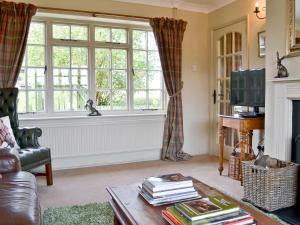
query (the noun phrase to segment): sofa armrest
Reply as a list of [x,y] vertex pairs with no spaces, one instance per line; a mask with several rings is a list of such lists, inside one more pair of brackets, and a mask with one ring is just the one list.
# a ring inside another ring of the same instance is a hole
[[39,147],[38,138],[42,135],[42,131],[40,128],[36,128],[36,127],[31,128],[25,127],[27,128],[19,128],[14,131],[15,137],[18,143],[21,148],[34,147]]
[[17,172],[21,170],[21,167],[20,162],[17,156],[11,153],[9,149],[0,149],[0,174],[13,172]]

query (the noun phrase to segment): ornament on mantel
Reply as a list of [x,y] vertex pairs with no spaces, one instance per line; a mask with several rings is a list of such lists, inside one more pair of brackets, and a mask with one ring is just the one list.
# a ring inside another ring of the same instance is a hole
[[288,77],[289,75],[288,71],[286,67],[282,65],[282,60],[285,59],[286,56],[282,56],[280,59],[279,54],[279,52],[277,51],[277,76],[274,77],[277,78],[281,78]]

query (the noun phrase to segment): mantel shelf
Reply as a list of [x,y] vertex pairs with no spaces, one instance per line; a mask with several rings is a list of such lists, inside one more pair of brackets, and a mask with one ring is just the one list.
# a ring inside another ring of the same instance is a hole
[[274,78],[267,81],[271,82],[281,83],[288,82],[300,82],[300,77],[290,77],[286,78]]

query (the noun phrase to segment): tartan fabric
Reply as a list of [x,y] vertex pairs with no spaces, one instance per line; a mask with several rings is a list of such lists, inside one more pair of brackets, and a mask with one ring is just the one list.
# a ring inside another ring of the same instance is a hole
[[14,87],[17,81],[26,47],[27,38],[30,24],[32,16],[36,13],[36,7],[30,4],[18,3],[2,1],[0,4],[0,88]]
[[7,126],[6,127],[1,119],[0,120],[0,147],[3,143],[4,141],[5,143],[7,135],[10,134],[8,129]]
[[186,21],[166,18],[154,18],[150,20],[150,25],[152,26],[156,42],[158,46],[165,83],[167,91],[170,97],[168,105],[167,116],[164,126],[164,130],[162,152],[162,160],[171,160],[175,161],[180,160],[186,160],[192,157],[188,154],[183,152],[182,150],[184,142],[183,123],[182,97],[181,92],[183,87],[182,76],[182,42],[187,23]]

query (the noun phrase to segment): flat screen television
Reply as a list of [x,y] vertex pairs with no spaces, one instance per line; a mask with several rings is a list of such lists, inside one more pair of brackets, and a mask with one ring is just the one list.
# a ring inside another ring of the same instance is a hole
[[259,69],[255,70],[234,71],[231,73],[230,88],[230,101],[231,105],[236,106],[241,106],[254,107],[254,112],[258,114],[259,112],[259,107],[265,107],[265,69]]

